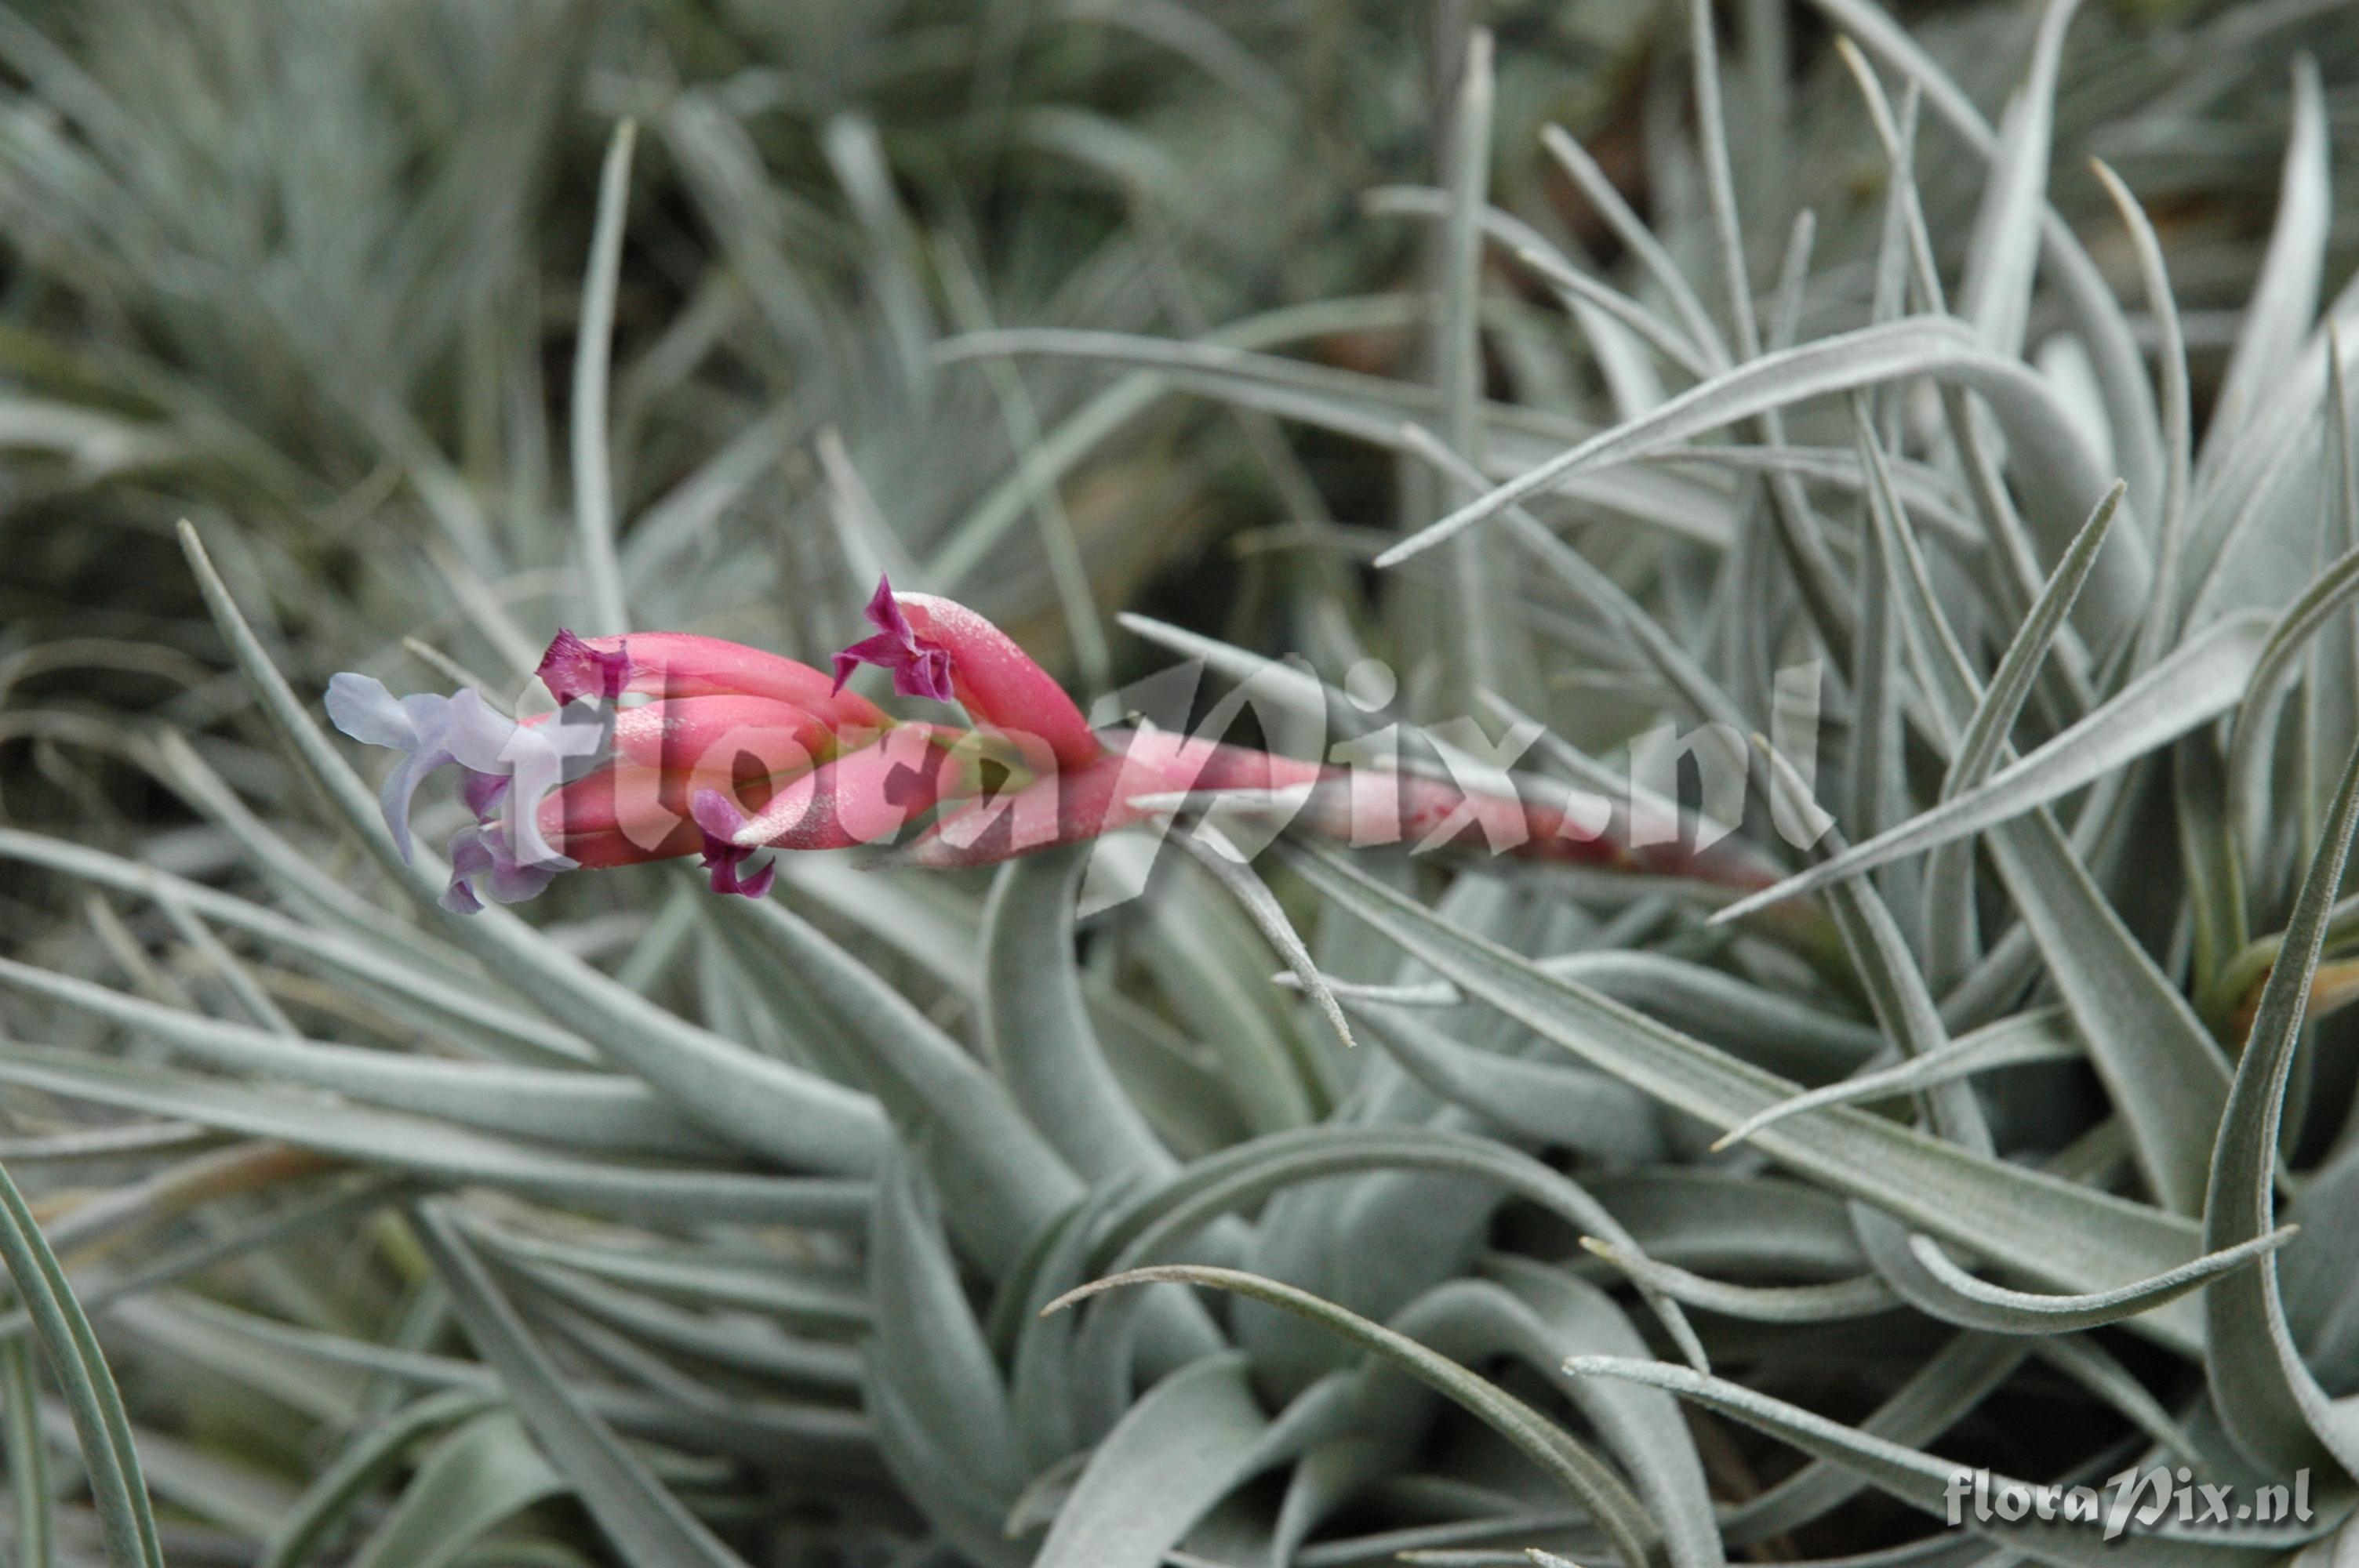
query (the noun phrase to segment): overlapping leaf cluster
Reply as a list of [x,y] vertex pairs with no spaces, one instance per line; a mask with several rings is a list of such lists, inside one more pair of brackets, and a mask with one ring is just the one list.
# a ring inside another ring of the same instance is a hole
[[[1749,5],[1728,59],[1708,6],[1594,24],[1201,7],[813,7],[372,6],[1,18],[0,187],[26,287],[6,331],[12,528],[49,540],[7,684],[81,671],[89,688],[19,705],[56,833],[0,827],[24,909],[72,910],[3,960],[7,1504],[20,1561],[1136,1565],[1496,1562],[2255,1564],[2324,1551],[2359,1490],[2352,1066],[2344,1031],[2359,910],[2340,895],[2359,801],[2359,481],[2335,120],[2359,58],[2347,10],[2276,2],[2180,22],[2049,5],[1942,15],[1914,35],[1866,0],[1816,0],[1806,22]],[[1526,769],[1611,783],[1659,721],[1746,782],[1734,832],[1799,879],[1770,895],[1394,851],[1162,854],[1146,897],[1075,928],[1086,846],[963,881],[789,856],[770,899],[712,901],[675,867],[613,873],[525,918],[442,914],[316,709],[322,670],[410,656],[515,697],[545,622],[628,615],[821,652],[874,569],[1020,615],[1094,696],[1158,649],[1234,682],[1310,655],[1263,688],[1315,730],[1481,721],[1545,720]],[[2168,1524],[2126,1547],[2038,1520],[1939,1523],[1955,1464],[2067,1486],[2157,1464],[2249,1488],[2309,1471],[2310,1522],[2226,1536]],[[1217,627],[1113,615],[1187,533],[1246,514],[1245,588]],[[1753,742],[1799,671],[1822,713],[1806,750]],[[201,606],[123,580],[143,529]],[[600,190],[587,209],[536,251],[549,179]],[[2217,193],[2265,157],[2281,172],[2261,210]],[[1382,709],[1345,671],[1373,655],[1398,674]],[[1141,88],[1143,57],[1212,84]]]

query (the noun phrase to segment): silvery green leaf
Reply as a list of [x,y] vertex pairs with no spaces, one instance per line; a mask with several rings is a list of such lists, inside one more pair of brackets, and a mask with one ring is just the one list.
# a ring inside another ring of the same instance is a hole
[[[1477,1366],[1505,1353],[1545,1376],[1575,1350],[1643,1357],[1646,1343],[1603,1292],[1559,1270],[1501,1254],[1485,1261],[1493,1280],[1456,1281],[1430,1292],[1395,1317],[1391,1326],[1457,1362]],[[1662,1531],[1668,1557],[1680,1568],[1704,1568],[1725,1561],[1695,1443],[1674,1405],[1669,1399],[1588,1400],[1576,1388],[1574,1404],[1597,1429],[1601,1444],[1627,1468],[1636,1489]]]
[[457,1217],[473,1242],[508,1260],[552,1265],[692,1305],[773,1317],[797,1327],[825,1334],[866,1329],[872,1320],[866,1292],[857,1275],[815,1264],[786,1268],[777,1257],[715,1257],[711,1249],[662,1245],[654,1238],[606,1241],[541,1236],[461,1214]]
[[159,1068],[36,1047],[0,1045],[0,1081],[136,1110],[181,1115],[209,1125],[448,1182],[484,1182],[561,1203],[582,1202],[625,1214],[845,1227],[856,1224],[868,1200],[868,1184],[851,1180],[772,1177],[729,1171],[588,1161],[425,1118],[258,1090]]
[[1241,1357],[1206,1357],[1154,1386],[1093,1453],[1033,1562],[1035,1568],[1155,1568],[1214,1504],[1245,1478],[1268,1422],[1253,1393]]
[[2288,687],[2299,675],[2311,641],[2348,611],[2353,596],[2359,593],[2359,549],[2342,555],[2285,609],[2271,629],[2267,643],[2253,667],[2231,731],[2227,800],[2232,823],[2249,816],[2259,802],[2256,793],[2265,785],[2271,752],[2277,740],[2277,715]]
[[1092,848],[1076,846],[1011,860],[999,871],[985,905],[981,942],[984,953],[983,1036],[990,1063],[1026,1115],[1080,1175],[1093,1182],[1126,1174],[1163,1175],[1174,1162],[1113,1074],[1089,1014],[1074,950],[1074,901]]
[[2279,191],[2276,223],[2214,406],[2206,439],[2207,467],[2261,408],[2264,384],[2282,374],[2315,321],[2332,205],[2325,106],[2315,60],[2298,57],[2293,72],[2292,121]]
[[[1753,1143],[1788,1167],[1843,1191],[1907,1211],[1911,1223],[2071,1289],[2107,1288],[2179,1265],[2194,1256],[2192,1227],[2178,1217],[1969,1153],[1846,1108],[1808,1114],[1807,1124],[1756,1135]],[[1579,986],[1546,976],[1517,956],[1450,928],[1418,905],[1325,855],[1289,852],[1288,859],[1305,879],[1474,997],[1671,1106],[1723,1130],[1796,1091],[1793,1086],[1646,1019]],[[2054,1238],[2068,1232],[2076,1237],[2069,1264]],[[2175,1320],[2167,1332],[2184,1341],[2186,1326]]]
[[[1606,949],[1543,956],[1532,961],[1544,972],[1587,987],[1773,1070],[1794,1076],[1827,1076],[1850,1072],[1884,1046],[1883,1036],[1875,1027],[1832,1014],[1717,969],[1656,951]],[[1399,985],[1367,985],[1329,978],[1329,985],[1343,1000],[1388,1008],[1444,1008],[1461,1006],[1466,999],[1446,979]]]
[[488,1532],[519,1511],[568,1489],[567,1483],[545,1462],[515,1415],[502,1411],[480,1413],[432,1445],[394,1506],[350,1559],[354,1568],[435,1568],[455,1562]]
[[[1731,1382],[1669,1364],[1608,1357],[1577,1357],[1566,1368],[1578,1377],[1607,1377],[1658,1387],[1852,1470],[1891,1497],[1938,1519],[1947,1519],[1952,1477],[1964,1475],[1970,1498],[1973,1474],[1968,1468],[1842,1424]],[[2098,1530],[2062,1522],[1981,1520],[1968,1504],[1966,1529],[2049,1563],[2091,1568],[2119,1559],[2115,1542],[2101,1539]],[[2254,1530],[2249,1548],[2199,1539],[2179,1539],[2132,1526],[2140,1561],[2167,1568],[2234,1568],[2265,1561],[2264,1553],[2282,1551],[2284,1542],[2257,1539],[2276,1532]],[[2031,1485],[1994,1476],[1991,1484]]]
[[[1568,479],[1660,450],[1726,425],[1778,410],[1812,397],[1862,389],[1901,376],[1929,375],[1984,395],[2006,431],[2030,487],[2039,498],[2045,524],[2061,545],[2104,487],[2044,383],[2022,366],[1982,351],[1963,327],[1948,319],[1919,317],[1838,334],[1760,358],[1676,396],[1647,416],[1591,438],[1469,503],[1379,556],[1379,567],[1398,562]],[[2104,599],[2110,613],[2119,611],[2114,599],[2144,577],[2145,565],[2134,546],[2117,538]],[[2059,513],[2067,505],[2074,507],[2068,523]]]
[[1784,881],[1736,901],[1714,914],[1724,921],[2019,816],[2107,775],[2225,711],[2242,696],[2271,637],[2268,616],[2253,611],[2222,619],[2190,639],[2093,712],[2015,762],[1908,821]]
[[33,1322],[36,1338],[66,1400],[107,1553],[118,1568],[161,1568],[164,1561],[151,1504],[119,1388],[62,1269],[10,1173],[0,1168],[0,1258]]
[[364,1493],[396,1470],[419,1439],[441,1428],[479,1414],[497,1403],[497,1396],[486,1391],[453,1390],[426,1395],[405,1405],[349,1442],[330,1465],[321,1470],[266,1541],[256,1568],[294,1568],[308,1559],[351,1511]]
[[[1217,1217],[1295,1185],[1327,1176],[1365,1171],[1436,1171],[1477,1176],[1555,1215],[1582,1232],[1635,1246],[1617,1220],[1578,1184],[1542,1162],[1493,1140],[1440,1128],[1331,1125],[1259,1138],[1185,1167],[1170,1181],[1116,1208],[1098,1242],[1092,1266],[1116,1271],[1157,1259]],[[1641,1290],[1682,1353],[1701,1360],[1701,1346],[1675,1303]],[[1120,1302],[1103,1311],[1121,1311]]]
[[1989,1332],[2053,1334],[2071,1333],[2119,1322],[2201,1288],[2231,1271],[2252,1264],[2283,1245],[2294,1233],[2293,1227],[2282,1227],[2261,1238],[2213,1252],[2164,1274],[2112,1291],[2062,1296],[2010,1290],[1982,1281],[1955,1263],[1930,1238],[1919,1235],[1908,1237],[1907,1247],[1936,1290],[1914,1289],[1908,1293],[1911,1303],[1948,1322]]
[[[1295,1314],[1381,1357],[1451,1399],[1516,1446],[1588,1509],[1627,1562],[1645,1562],[1660,1533],[1622,1479],[1590,1449],[1527,1405],[1489,1381],[1398,1333],[1281,1282],[1232,1270],[1189,1266],[1168,1266],[1135,1270],[1093,1282],[1051,1304],[1050,1310],[1064,1309],[1107,1290],[1158,1282],[1191,1283],[1231,1291]],[[1093,1559],[1075,1556],[1075,1567]]]
[[577,536],[592,634],[615,634],[631,629],[617,558],[607,423],[608,373],[636,124],[625,118],[615,126],[602,170],[594,224],[585,274],[572,379],[571,457]]
[[[2039,215],[2043,261],[2060,294],[2068,319],[2088,350],[2106,404],[2118,470],[2138,497],[2161,493],[2162,439],[2142,352],[2125,315],[2105,277],[2051,201]],[[1889,12],[1869,0],[1810,0],[1835,27],[1906,79],[1971,153],[1994,165],[2000,156],[2001,139],[1972,98]]]
[[1613,1163],[1640,1163],[1662,1157],[1667,1148],[1655,1108],[1633,1089],[1603,1075],[1538,1063],[1464,1045],[1403,1009],[1369,1005],[1373,1040],[1412,1077],[1441,1099],[1476,1112],[1511,1132],[1541,1142],[1559,1144]]
[[2156,521],[2157,563],[2152,612],[2138,639],[2138,663],[2151,665],[2178,629],[2188,507],[2192,482],[2192,415],[2184,329],[2158,240],[2147,217],[2117,175],[2099,158],[2092,165],[2129,229],[2149,308],[2158,326],[2161,389],[2160,412],[2165,451],[2164,489]]
[[1797,1096],[1739,1124],[1717,1141],[1717,1147],[1741,1142],[1759,1128],[1816,1106],[1856,1104],[1919,1091],[1931,1084],[2006,1066],[2078,1059],[2084,1052],[2063,1010],[2050,1007],[2015,1016],[1951,1040],[1938,1048],[1879,1070],[1866,1071]]
[[[2205,1209],[2205,1245],[2214,1250],[2245,1245],[2273,1234],[2276,1173],[2285,1098],[2330,914],[2359,823],[2359,752],[2354,752],[2302,883],[2282,946],[2267,977],[2230,1090],[2212,1160]],[[2346,1477],[2359,1476],[2359,1429],[2347,1407],[2332,1403],[2294,1345],[2287,1325],[2274,1258],[2264,1257],[2257,1268],[2223,1279],[2205,1298],[2207,1374],[2215,1405],[2239,1449],[2264,1470],[2338,1466]]]
[[1962,286],[1961,309],[1990,349],[2011,356],[2021,351],[2039,250],[2039,220],[2046,207],[2057,83],[2065,36],[2079,0],[2051,0],[2041,14],[2027,79],[2015,95],[2006,115]]
[[437,1207],[418,1209],[419,1238],[450,1291],[457,1315],[478,1349],[497,1370],[516,1411],[553,1466],[565,1477],[616,1552],[634,1568],[739,1568],[741,1561],[662,1487],[606,1424],[587,1409],[480,1260]]
[[14,1515],[15,1561],[30,1566],[51,1563],[54,1523],[46,1440],[41,1428],[40,1398],[31,1345],[20,1336],[0,1346],[0,1418],[5,1418],[5,1457],[9,1467],[11,1509]]
[[1079,1180],[1016,1108],[1005,1087],[905,997],[843,948],[774,899],[736,899],[730,912],[741,928],[788,966],[867,1050],[863,1065],[874,1091],[908,1140],[934,1129],[928,1149],[942,1189],[962,1195],[949,1216],[963,1240],[991,1268],[1010,1267],[1036,1232],[1081,1195]]
[[1343,1046],[1356,1045],[1344,1012],[1277,897],[1253,871],[1245,852],[1207,818],[1179,833],[1176,839],[1234,898],[1286,963],[1300,989],[1312,999]]
[[0,983],[103,1017],[208,1063],[303,1083],[388,1108],[498,1133],[621,1154],[689,1156],[710,1151],[706,1140],[637,1080],[611,1074],[451,1062],[278,1034],[148,1002],[33,967],[0,958]]
[[941,1228],[937,1202],[908,1161],[896,1158],[880,1173],[875,1217],[869,1227],[871,1293],[875,1315],[869,1347],[873,1380],[890,1384],[913,1418],[933,1433],[959,1434],[949,1458],[980,1490],[999,1499],[1003,1512],[1026,1482],[1006,1389],[965,1295]]
[[1768,1323],[1810,1323],[1851,1320],[1893,1311],[1903,1303],[1883,1281],[1871,1273],[1832,1281],[1788,1285],[1744,1285],[1712,1280],[1595,1237],[1582,1238],[1585,1249],[1640,1282],[1683,1304],[1730,1316]]

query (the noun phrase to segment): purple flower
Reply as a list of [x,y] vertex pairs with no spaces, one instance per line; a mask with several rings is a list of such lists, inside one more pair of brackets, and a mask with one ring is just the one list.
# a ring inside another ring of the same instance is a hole
[[602,651],[569,630],[560,628],[547,650],[536,673],[560,705],[582,697],[596,697],[611,702],[624,692],[630,674],[630,661],[625,646],[619,644],[612,651]]
[[479,914],[483,903],[473,884],[479,878],[493,902],[511,904],[538,896],[560,871],[574,869],[575,862],[561,856],[528,863],[516,858],[503,824],[483,823],[455,833],[448,846],[451,880],[439,901],[444,909],[461,914]]
[[839,692],[853,671],[862,664],[873,664],[892,671],[894,688],[898,695],[951,700],[951,655],[946,648],[919,640],[896,600],[887,578],[880,576],[879,586],[863,614],[879,632],[834,654],[834,687]]
[[493,710],[472,687],[451,697],[421,693],[396,699],[376,678],[343,671],[332,677],[325,698],[327,713],[339,730],[357,741],[402,752],[404,759],[385,780],[379,799],[388,830],[405,862],[413,856],[408,814],[417,788],[428,775],[453,761],[468,772],[465,788],[471,806],[495,802],[508,783],[512,764],[506,755],[519,727]]
[[758,852],[757,849],[742,847],[733,840],[747,821],[744,813],[720,791],[709,789],[698,791],[691,803],[691,815],[702,836],[702,868],[710,872],[712,892],[759,899],[767,892],[776,876],[776,862],[766,863],[753,874],[742,876],[738,869]]
[[332,676],[326,697],[326,709],[339,730],[356,740],[404,753],[382,787],[380,802],[389,833],[405,862],[414,856],[408,818],[415,793],[426,777],[452,762],[462,768],[460,795],[476,821],[451,839],[451,881],[441,900],[444,908],[469,914],[482,908],[472,882],[481,877],[494,902],[511,903],[537,895],[555,875],[578,864],[549,845],[538,823],[540,803],[552,790],[603,762],[612,741],[612,704],[602,706],[594,727],[567,721],[582,709],[571,707],[548,723],[519,724],[496,713],[472,687],[451,696],[420,693],[397,699],[375,678],[344,671]]

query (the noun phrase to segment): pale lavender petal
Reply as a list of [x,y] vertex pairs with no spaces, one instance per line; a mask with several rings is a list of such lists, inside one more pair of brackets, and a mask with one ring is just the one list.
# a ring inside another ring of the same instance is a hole
[[451,756],[471,770],[485,773],[506,772],[504,753],[521,726],[491,708],[474,687],[466,687],[449,697],[441,743]]
[[341,732],[364,743],[408,751],[416,750],[422,741],[418,713],[408,699],[397,699],[378,679],[353,672],[340,672],[332,676],[323,702],[330,719]]

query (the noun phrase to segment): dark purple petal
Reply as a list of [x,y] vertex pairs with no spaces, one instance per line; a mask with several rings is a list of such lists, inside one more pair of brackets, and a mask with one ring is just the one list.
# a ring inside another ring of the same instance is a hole
[[462,829],[451,840],[446,849],[451,865],[451,880],[440,900],[442,908],[454,914],[472,914],[481,912],[483,904],[471,885],[473,878],[493,869],[494,856],[483,827]]
[[741,846],[733,840],[746,820],[744,813],[720,791],[708,789],[698,791],[691,802],[691,816],[702,836],[702,868],[710,873],[712,891],[718,894],[735,894],[754,898],[763,897],[772,885],[777,869],[773,861],[748,874],[741,876],[740,868],[760,851]]
[[460,788],[462,799],[479,824],[487,823],[496,813],[512,783],[509,774],[484,772],[462,767]]
[[567,629],[560,629],[550,643],[536,673],[560,705],[582,697],[596,697],[610,701],[620,696],[628,681],[630,666],[626,645],[610,653],[600,651]]
[[852,672],[862,664],[873,664],[891,671],[897,694],[947,701],[952,697],[950,651],[917,638],[892,592],[888,579],[881,576],[878,589],[863,613],[879,632],[856,643],[834,655],[834,689],[840,692]]

